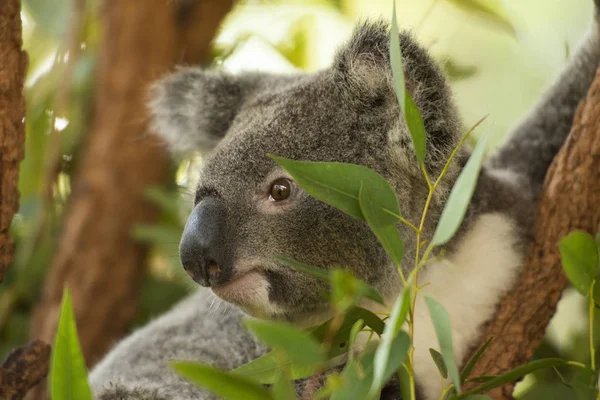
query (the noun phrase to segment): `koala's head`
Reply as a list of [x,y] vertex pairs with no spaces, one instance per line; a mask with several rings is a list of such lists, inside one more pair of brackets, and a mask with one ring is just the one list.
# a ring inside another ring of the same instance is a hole
[[[330,161],[360,164],[382,173],[396,190],[403,215],[417,224],[428,189],[417,164],[409,133],[397,103],[389,62],[389,35],[386,23],[365,23],[357,28],[349,42],[339,50],[331,67],[313,74],[278,75],[259,73],[234,75],[195,68],[181,68],[155,85],[151,104],[155,130],[176,150],[199,150],[205,154],[195,199],[195,207],[187,223],[180,245],[181,260],[188,273],[201,285],[210,286],[217,295],[257,315],[298,321],[327,309],[327,300],[320,295],[321,282],[279,263],[275,257],[280,254],[321,268],[344,267],[390,296],[399,289],[396,269],[366,224],[309,196],[267,154],[306,161]],[[427,169],[435,178],[460,138],[461,126],[442,73],[424,49],[418,46],[408,34],[401,34],[401,42],[407,86],[422,114],[427,132]],[[398,226],[407,248],[405,268],[410,270],[415,255],[410,243],[413,234]]]

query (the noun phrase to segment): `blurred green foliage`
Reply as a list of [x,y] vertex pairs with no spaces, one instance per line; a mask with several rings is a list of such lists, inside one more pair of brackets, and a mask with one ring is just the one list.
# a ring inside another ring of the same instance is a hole
[[[10,229],[17,243],[16,259],[0,288],[0,357],[27,340],[30,315],[39,296],[45,272],[51,263],[70,189],[70,182],[81,156],[81,142],[88,125],[93,106],[95,70],[101,26],[98,17],[98,0],[89,0],[83,16],[83,28],[78,55],[69,54],[68,38],[73,17],[72,0],[23,0],[24,43],[30,60],[27,82],[26,155],[20,170],[21,205]],[[440,61],[448,74],[466,123],[471,124],[490,112],[491,147],[501,141],[509,125],[519,118],[563,63],[582,34],[591,11],[591,0],[573,0],[510,2],[499,0],[397,0],[399,27],[412,29]],[[225,21],[213,47],[214,64],[235,71],[244,68],[259,68],[272,71],[287,71],[295,68],[311,71],[324,67],[331,60],[335,49],[347,36],[357,19],[390,15],[391,2],[386,0],[264,0],[240,2]],[[150,318],[164,311],[194,287],[180,267],[177,252],[179,236],[191,204],[190,198],[197,172],[197,160],[185,160],[177,166],[176,181],[170,188],[148,188],[148,198],[160,206],[163,214],[156,225],[135,227],[133,237],[152,246],[140,299],[140,309],[134,325],[144,324]],[[563,305],[536,357],[557,357],[589,363],[586,303],[574,297]],[[570,383],[586,381],[587,377],[570,369],[536,371],[521,387],[519,399],[572,399],[579,386]],[[52,141],[58,141],[60,148],[59,175],[52,185],[51,199],[43,196]],[[600,319],[595,315],[595,344],[600,343]],[[67,87],[66,102],[61,105],[56,102]],[[71,73],[65,77],[67,63],[72,63]]]

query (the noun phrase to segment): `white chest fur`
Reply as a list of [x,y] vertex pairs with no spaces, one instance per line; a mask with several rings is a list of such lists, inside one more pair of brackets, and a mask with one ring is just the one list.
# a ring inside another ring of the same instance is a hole
[[502,214],[494,213],[480,216],[458,245],[453,253],[447,255],[446,260],[433,262],[419,276],[420,285],[428,283],[423,289],[415,304],[414,355],[415,372],[427,400],[438,399],[441,393],[441,380],[436,367],[429,353],[429,347],[439,351],[436,335],[426,306],[423,299],[424,294],[431,297],[443,304],[450,317],[452,329],[455,360],[459,364],[479,336],[481,327],[493,314],[500,298],[510,288],[522,262],[522,257],[515,249],[514,244],[519,240],[514,229],[514,222]]

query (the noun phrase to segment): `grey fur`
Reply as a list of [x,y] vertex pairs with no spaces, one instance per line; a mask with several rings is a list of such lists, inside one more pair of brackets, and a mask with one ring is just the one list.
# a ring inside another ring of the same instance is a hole
[[[196,204],[206,197],[217,198],[227,208],[227,240],[223,246],[234,265],[252,262],[269,282],[269,306],[262,309],[239,302],[238,307],[261,317],[284,319],[306,326],[327,316],[327,302],[317,294],[318,281],[275,262],[275,255],[281,254],[324,268],[341,264],[379,289],[387,297],[393,297],[401,287],[394,267],[366,224],[318,201],[298,189],[293,197],[278,209],[266,202],[270,182],[285,174],[265,153],[309,161],[337,161],[364,165],[382,174],[396,190],[403,217],[417,224],[428,191],[418,167],[408,132],[395,98],[388,58],[388,30],[384,22],[360,24],[348,44],[338,52],[331,68],[316,73],[288,75],[248,74],[237,76],[191,68],[180,69],[155,85],[152,104],[155,128],[174,150],[212,150],[206,157],[196,195]],[[91,379],[98,399],[206,399],[211,397],[172,375],[165,361],[176,357],[213,363],[229,370],[264,353],[264,349],[239,325],[246,316],[239,308],[222,305],[222,312],[210,313],[204,294],[195,294],[169,313],[127,338],[94,370]],[[535,207],[535,200],[549,164],[568,133],[577,103],[584,96],[600,60],[600,41],[596,27],[547,96],[536,107],[481,172],[476,191],[460,231],[446,248],[451,254],[481,214],[498,212],[514,222],[518,253],[523,257],[531,236]],[[464,130],[441,70],[409,34],[402,33],[401,40],[407,86],[421,112],[428,135],[426,169],[435,179]],[[450,190],[469,154],[465,149],[458,154],[434,199],[423,236],[430,238]],[[404,268],[411,271],[415,250],[413,233],[404,226],[398,227],[406,248]]]

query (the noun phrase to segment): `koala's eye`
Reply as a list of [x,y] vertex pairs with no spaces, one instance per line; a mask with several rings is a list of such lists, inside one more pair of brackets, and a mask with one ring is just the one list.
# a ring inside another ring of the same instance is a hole
[[293,183],[289,179],[285,178],[279,178],[272,183],[269,194],[270,195],[269,199],[273,201],[282,201],[286,199],[291,195],[293,188]]

